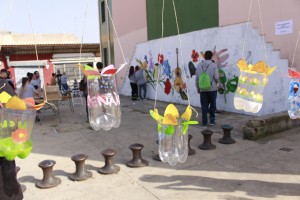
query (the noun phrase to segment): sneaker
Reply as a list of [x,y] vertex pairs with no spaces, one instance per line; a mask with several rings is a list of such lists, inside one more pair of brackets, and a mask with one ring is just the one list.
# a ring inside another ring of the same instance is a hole
[[209,124],[210,126],[214,126],[215,124],[215,122],[210,122]]

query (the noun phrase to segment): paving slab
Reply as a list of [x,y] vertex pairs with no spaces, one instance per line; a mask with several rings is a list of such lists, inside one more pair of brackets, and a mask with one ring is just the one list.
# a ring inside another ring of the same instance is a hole
[[[149,114],[149,109],[153,109],[154,102],[150,100],[132,102],[129,97],[121,97],[122,111],[122,122],[119,128],[108,131],[93,131],[86,121],[85,107],[80,105],[75,107],[75,112],[71,112],[68,101],[61,102],[60,107],[61,122],[50,110],[43,111],[41,115],[41,122],[35,124],[32,137],[34,145],[32,153],[24,160],[17,159],[15,163],[22,168],[18,175],[19,181],[26,185],[27,189],[24,194],[24,199],[32,200],[51,199],[55,200],[100,199],[129,199],[187,199],[217,199],[232,200],[265,199],[300,199],[300,133],[300,128],[286,131],[278,135],[255,142],[241,139],[241,128],[243,123],[254,117],[229,113],[221,113],[217,115],[217,125],[208,128],[214,131],[212,142],[218,147],[214,150],[205,151],[197,148],[204,141],[201,133],[202,129],[198,126],[191,126],[188,131],[193,137],[191,144],[192,148],[196,151],[195,155],[189,156],[185,163],[174,166],[153,160],[152,158],[158,152],[156,124]],[[57,187],[50,189],[39,189],[35,187],[35,183],[42,178],[42,171],[37,164],[44,159],[51,159],[56,161],[53,174],[62,179],[62,183]],[[68,174],[75,172],[75,165],[71,159],[71,155],[82,153],[89,155],[86,161],[86,169],[92,171],[93,175],[91,179],[80,182],[73,182],[68,179]],[[102,175],[97,173],[97,169],[104,165],[104,159],[100,152],[111,147],[116,150],[115,163],[121,167],[120,173],[113,175]],[[142,157],[150,162],[150,166],[141,168],[128,168],[125,163],[132,159],[132,153],[128,146],[134,143],[143,143]],[[229,145],[219,144],[218,139],[222,138],[222,131],[220,127],[223,123],[234,125],[233,136],[237,143]],[[167,103],[158,102],[158,108],[162,114]],[[186,107],[181,105],[178,110],[182,113]]]

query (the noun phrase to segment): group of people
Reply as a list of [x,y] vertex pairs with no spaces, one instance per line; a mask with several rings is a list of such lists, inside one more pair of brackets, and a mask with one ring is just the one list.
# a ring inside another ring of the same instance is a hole
[[[202,122],[201,126],[206,127],[208,125],[212,126],[215,125],[215,114],[217,110],[216,105],[217,91],[222,84],[219,82],[219,78],[218,67],[212,59],[213,55],[212,51],[206,51],[204,55],[205,60],[201,61],[197,66],[195,84],[197,91],[200,95],[200,101],[202,112]],[[132,89],[131,94],[132,100],[137,100],[141,99],[142,100],[146,98],[147,86],[147,81],[144,73],[145,73],[143,69],[138,66],[131,66],[130,68],[128,77],[130,81],[131,89]],[[209,85],[205,88],[201,87],[200,81],[205,82],[206,79]],[[207,115],[209,112],[209,122]],[[142,97],[142,89],[144,93]]]
[[52,73],[51,84],[53,86],[55,86],[57,84],[59,86],[59,90],[62,91],[67,92],[69,90],[68,81],[68,75],[67,77],[66,72],[63,72],[63,74],[61,74],[60,70],[57,70],[57,73]]
[[[130,80],[131,90],[132,88],[131,96],[133,101],[138,100],[144,100],[146,99],[147,91],[147,82],[146,77],[144,73],[144,70],[138,66],[134,67],[135,66],[131,66],[129,70],[129,73],[128,77]],[[142,92],[143,90],[143,94],[142,96]]]

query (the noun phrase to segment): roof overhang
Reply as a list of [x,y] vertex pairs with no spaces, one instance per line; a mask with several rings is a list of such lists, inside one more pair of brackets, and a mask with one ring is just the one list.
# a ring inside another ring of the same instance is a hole
[[[38,54],[53,54],[74,53],[92,53],[96,56],[100,56],[100,44],[98,43],[89,43],[83,44],[77,43],[75,44],[38,44],[36,45]],[[23,55],[28,54],[26,55],[35,54],[36,52],[35,45],[33,44],[29,44],[31,45],[3,45],[1,50],[2,54],[9,55]]]
[[38,66],[43,67],[47,65],[48,63],[48,61],[46,60],[31,60],[27,61],[11,61],[9,62],[9,66],[18,67],[34,66]]

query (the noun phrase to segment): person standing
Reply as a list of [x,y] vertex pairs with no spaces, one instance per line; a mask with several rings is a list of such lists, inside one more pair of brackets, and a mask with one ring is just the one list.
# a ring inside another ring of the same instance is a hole
[[[138,93],[141,100],[145,100],[146,99],[147,87],[146,88],[147,84],[146,77],[145,78],[144,70],[141,68],[137,66],[136,67],[137,71],[135,75],[136,78],[136,82],[138,86]],[[143,91],[143,97],[142,94],[142,89]]]
[[0,78],[6,80],[6,81],[13,89],[14,91],[15,89],[14,84],[13,83],[11,79],[10,80],[10,75],[9,71],[8,71],[5,69],[1,69],[0,74]]
[[103,68],[103,63],[102,62],[98,62],[97,61],[96,66],[98,70],[100,74]]
[[206,51],[204,56],[205,60],[204,60],[197,65],[196,74],[195,84],[198,92],[200,95],[200,100],[202,112],[202,126],[205,126],[204,127],[208,125],[207,113],[209,112],[209,121],[210,119],[209,125],[215,125],[216,98],[218,87],[219,77],[218,68],[216,64],[211,60],[213,55],[214,54],[210,51]]
[[67,84],[68,78],[65,72],[64,71],[61,77],[61,85],[65,92],[68,92],[68,82]]
[[61,87],[61,79],[62,73],[61,75],[60,70],[57,70],[57,74],[56,75],[57,81],[56,81],[59,87],[59,90],[63,89]]
[[134,100],[135,102],[138,98],[138,87],[136,81],[135,75],[135,71],[134,66],[131,66],[129,70],[129,73],[128,78],[130,79],[130,83],[132,91],[131,94],[133,102]]
[[51,82],[51,86],[55,86],[56,84],[56,74],[54,73],[52,73]]

